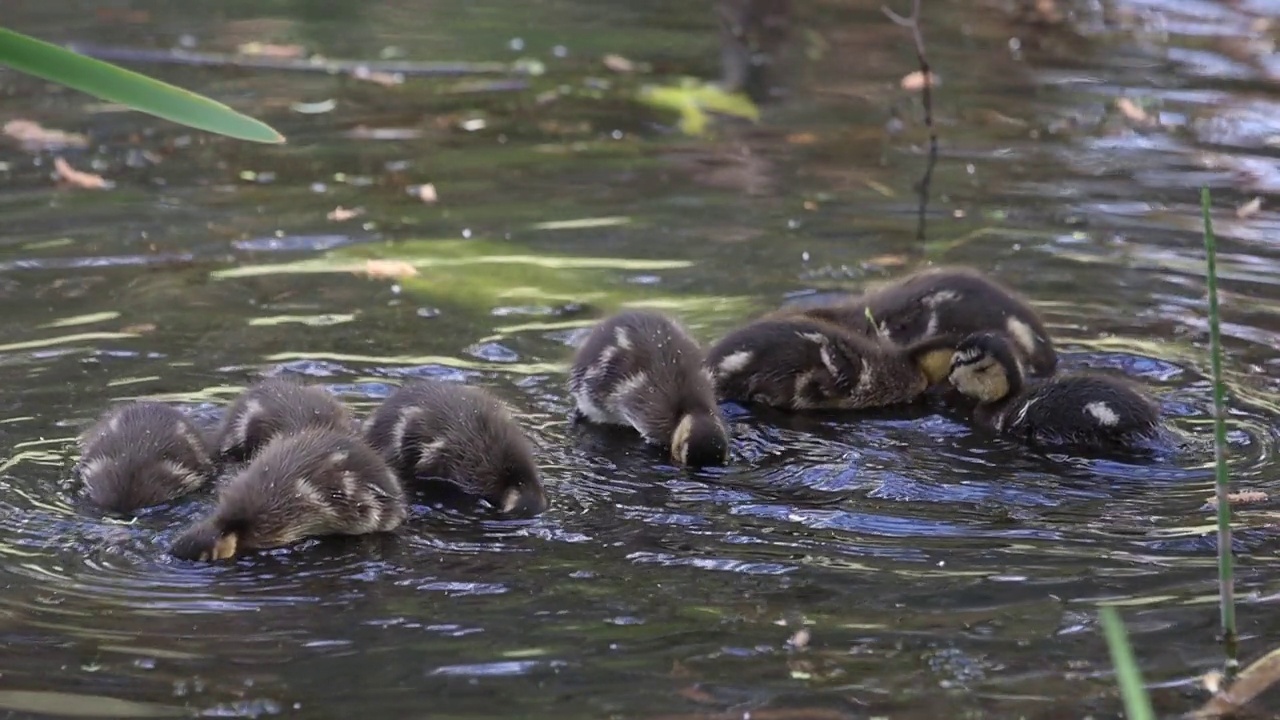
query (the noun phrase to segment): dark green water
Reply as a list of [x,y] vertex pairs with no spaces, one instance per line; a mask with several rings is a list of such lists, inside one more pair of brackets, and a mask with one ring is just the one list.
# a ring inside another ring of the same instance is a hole
[[[543,61],[545,75],[414,78],[395,88],[317,73],[144,64],[134,66],[256,114],[289,135],[288,146],[263,147],[195,134],[5,72],[0,114],[90,135],[90,148],[63,154],[117,183],[105,193],[55,187],[50,156],[0,144],[1,444],[7,449],[0,484],[0,716],[585,717],[1115,718],[1121,710],[1093,608],[1120,598],[1144,672],[1168,714],[1196,706],[1196,676],[1219,665],[1209,454],[1201,449],[1144,466],[1033,454],[938,416],[782,419],[733,410],[735,463],[725,472],[683,473],[630,437],[571,430],[563,371],[573,331],[625,303],[656,304],[680,315],[706,340],[799,292],[855,288],[930,261],[976,265],[1026,292],[1042,310],[1072,366],[1128,371],[1158,396],[1175,428],[1208,439],[1207,352],[1197,187],[1214,187],[1232,398],[1232,469],[1240,486],[1275,492],[1280,279],[1275,138],[1280,136],[1275,60],[1249,34],[1271,39],[1274,2],[1081,4],[1057,27],[1026,23],[1000,3],[926,3],[925,34],[941,81],[935,107],[942,143],[924,243],[917,240],[915,183],[924,166],[917,102],[897,87],[916,62],[904,32],[884,21],[875,2],[801,2],[778,98],[763,106],[760,124],[721,119],[704,138],[681,134],[675,116],[631,101],[639,84],[720,74],[715,18],[702,3],[597,1],[89,3],[6,2],[5,25],[65,43],[223,52],[250,41],[297,43],[332,58],[374,58],[391,46],[413,61]],[[215,568],[177,563],[163,554],[169,540],[209,502],[200,497],[121,526],[82,506],[68,482],[73,435],[112,400],[170,398],[212,423],[221,404],[261,372],[296,372],[328,385],[363,412],[403,377],[442,376],[489,386],[518,408],[536,443],[555,507],[537,521],[475,523],[422,509],[396,537],[317,542]],[[1277,644],[1274,520],[1264,503],[1239,515],[1239,614],[1246,660]],[[359,271],[369,257],[417,264],[416,277],[370,277]],[[610,52],[653,66],[647,75],[616,75],[600,62]],[[1117,111],[1115,98],[1130,97],[1161,123],[1145,127]],[[405,189],[433,182],[440,201],[425,205]],[[333,99],[332,111],[305,115],[290,106]],[[1262,212],[1237,219],[1234,207],[1263,196]],[[351,221],[325,219],[337,205],[366,211]],[[801,622],[812,632],[806,649],[787,646]],[[891,137],[883,129],[896,106],[907,127]]]

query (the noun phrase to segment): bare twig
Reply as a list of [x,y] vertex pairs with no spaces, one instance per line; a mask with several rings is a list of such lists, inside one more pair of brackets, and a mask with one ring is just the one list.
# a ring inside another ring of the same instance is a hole
[[923,241],[925,237],[925,220],[932,173],[937,161],[938,145],[932,110],[932,87],[934,82],[927,56],[924,39],[919,24],[920,18],[921,0],[912,0],[912,11],[909,17],[903,17],[886,6],[882,6],[882,12],[894,23],[911,31],[923,81],[922,96],[925,123],[929,136],[929,153],[926,168],[919,184],[920,204],[917,239]]

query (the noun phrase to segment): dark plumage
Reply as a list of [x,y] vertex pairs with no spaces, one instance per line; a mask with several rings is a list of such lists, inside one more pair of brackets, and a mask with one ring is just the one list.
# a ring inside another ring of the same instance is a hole
[[925,392],[930,383],[944,379],[953,348],[945,338],[936,338],[904,348],[882,339],[860,335],[833,324],[806,317],[762,319],[732,332],[709,350],[707,364],[716,379],[717,392],[722,399],[757,403],[789,410],[872,408],[913,401]]
[[1026,381],[1019,357],[1006,336],[1000,333],[980,333],[965,338],[957,346],[949,376],[950,383],[962,394],[976,401],[974,419],[980,424],[1008,436],[1034,444],[1075,446],[1084,449],[1110,450],[1131,449],[1145,439],[1152,439],[1159,434],[1160,423],[1158,406],[1131,384],[1120,378],[1091,373],[1074,373],[1041,380]]
[[1015,292],[973,269],[960,267],[939,267],[924,270],[873,288],[844,302],[805,307],[787,308],[774,314],[781,317],[801,315],[834,323],[867,335],[880,334],[899,344],[908,344],[939,336],[963,337],[976,332],[999,331],[1008,334],[1025,357],[1034,376],[1052,375],[1057,363],[1057,354],[1047,330],[1035,310]]
[[214,465],[201,434],[178,409],[156,402],[137,402],[116,407],[106,412],[100,420],[80,438],[82,454],[75,469],[90,500],[100,508],[119,513],[125,513],[169,501],[198,489],[213,477]]
[[485,499],[505,514],[529,516],[543,512],[548,504],[540,475],[534,461],[531,445],[505,404],[479,388],[433,380],[421,380],[402,386],[391,394],[365,422],[365,438],[410,487],[417,481],[442,481]]
[[302,384],[289,378],[271,378],[253,385],[240,395],[227,411],[218,433],[217,450],[223,462],[238,463],[250,460],[260,449],[277,436],[296,433],[306,428],[325,428],[350,432],[356,429],[349,410],[324,388]]
[[720,465],[726,463],[729,443],[728,434],[718,408],[713,380],[703,363],[704,354],[697,343],[679,323],[657,312],[632,311],[619,314],[598,323],[578,348],[568,383],[577,416],[598,423],[624,425],[635,428],[649,443],[670,447],[673,460],[691,466]]
[[221,487],[216,508],[210,516],[197,523],[176,540],[170,553],[179,559],[207,561],[231,558],[243,549],[260,549],[286,546],[308,537],[330,535],[355,535],[394,530],[407,516],[407,506],[400,480],[373,449],[349,431],[311,428],[271,440],[245,469]]

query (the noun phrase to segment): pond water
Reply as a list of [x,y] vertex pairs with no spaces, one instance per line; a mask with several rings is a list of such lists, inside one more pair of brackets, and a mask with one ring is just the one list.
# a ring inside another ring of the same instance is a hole
[[[1113,718],[1121,711],[1094,608],[1118,599],[1161,711],[1179,713],[1202,700],[1196,677],[1220,665],[1208,446],[1141,464],[1036,454],[929,413],[787,418],[732,408],[733,464],[723,471],[683,472],[630,436],[570,428],[564,370],[576,330],[626,303],[664,307],[709,341],[750,317],[808,292],[851,289],[932,262],[974,265],[1028,294],[1043,313],[1072,366],[1128,372],[1158,397],[1173,427],[1204,441],[1211,434],[1199,186],[1214,188],[1231,400],[1231,467],[1239,486],[1276,493],[1276,393],[1280,368],[1280,216],[1274,211],[1280,126],[1273,2],[925,3],[924,32],[940,83],[933,102],[940,143],[923,241],[917,238],[917,182],[926,164],[919,98],[899,85],[917,67],[908,32],[887,22],[874,0],[798,2],[755,122],[716,115],[702,136],[682,132],[677,114],[634,101],[639,86],[720,77],[720,42],[711,3],[619,0],[182,3],[6,2],[7,26],[109,55],[122,49],[225,53],[251,42],[298,46],[327,58],[516,63],[517,72],[411,76],[396,86],[322,72],[168,62],[132,66],[218,98],[279,127],[290,143],[272,148],[205,136],[5,72],[3,116],[88,135],[88,147],[60,153],[74,166],[114,181],[104,192],[56,186],[51,155],[0,145],[2,415],[0,493],[0,714],[9,717],[342,717]],[[141,397],[171,399],[210,425],[236,390],[265,373],[295,373],[330,387],[363,413],[405,377],[443,377],[489,386],[517,408],[536,445],[554,507],[535,521],[479,521],[422,507],[396,536],[311,543],[214,567],[167,558],[167,542],[210,503],[198,496],[122,525],[81,504],[69,479],[75,433],[112,401]],[[1275,520],[1266,503],[1241,509],[1237,538],[1242,656],[1253,658],[1278,637]],[[808,646],[788,642],[803,624]]]

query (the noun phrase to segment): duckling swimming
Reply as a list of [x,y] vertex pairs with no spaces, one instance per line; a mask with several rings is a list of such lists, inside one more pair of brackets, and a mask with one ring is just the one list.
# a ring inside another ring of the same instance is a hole
[[248,461],[271,440],[280,435],[295,433],[305,428],[324,428],[352,432],[356,427],[348,409],[326,390],[320,387],[305,385],[288,378],[278,377],[264,380],[252,386],[240,395],[227,411],[218,434],[217,450],[224,462],[239,463]]
[[878,334],[900,344],[908,344],[934,337],[949,335],[959,338],[978,332],[999,331],[1007,333],[1028,361],[1032,375],[1051,376],[1057,364],[1057,354],[1051,339],[1036,311],[1015,292],[973,269],[961,267],[938,267],[920,271],[868,290],[862,295],[842,303],[783,309],[778,315],[787,316],[801,315],[831,322],[864,334]]
[[173,544],[170,553],[179,559],[204,561],[229,559],[244,549],[263,549],[287,546],[308,537],[331,535],[357,535],[394,530],[407,518],[407,502],[399,479],[374,450],[352,432],[322,428],[306,428],[295,434],[279,436],[262,448],[248,467],[220,488],[217,505],[212,514],[183,533]]
[[469,494],[482,497],[506,515],[532,516],[542,512],[549,506],[531,446],[507,405],[481,389],[449,382],[422,379],[403,386],[392,393],[365,422],[364,437],[407,484],[416,480],[447,482]]
[[661,314],[648,311],[628,311],[599,322],[578,348],[569,380],[569,391],[576,403],[575,416],[599,423],[632,426],[651,444],[669,446],[673,460],[692,467],[725,464],[730,440],[716,400],[714,381],[703,364],[704,354],[698,344],[679,323]]
[[172,500],[199,489],[213,477],[214,465],[201,434],[179,409],[157,402],[136,402],[112,408],[80,438],[82,453],[75,472],[84,484],[85,491],[92,502],[103,509],[123,514]]
[[717,392],[721,399],[757,403],[787,410],[822,410],[871,408],[915,401],[930,385],[945,379],[954,345],[948,338],[931,338],[904,348],[880,338],[868,337],[819,319],[800,317],[761,319],[730,333],[709,350],[707,364],[715,378]]
[[1003,434],[1036,444],[1077,446],[1083,449],[1132,449],[1140,440],[1156,438],[1160,429],[1159,411],[1155,403],[1130,383],[1118,378],[1098,374],[1074,373],[1027,383],[1018,353],[1003,333],[981,333],[967,337],[957,345],[949,375],[950,382],[961,394],[977,401],[973,417],[978,423]]

